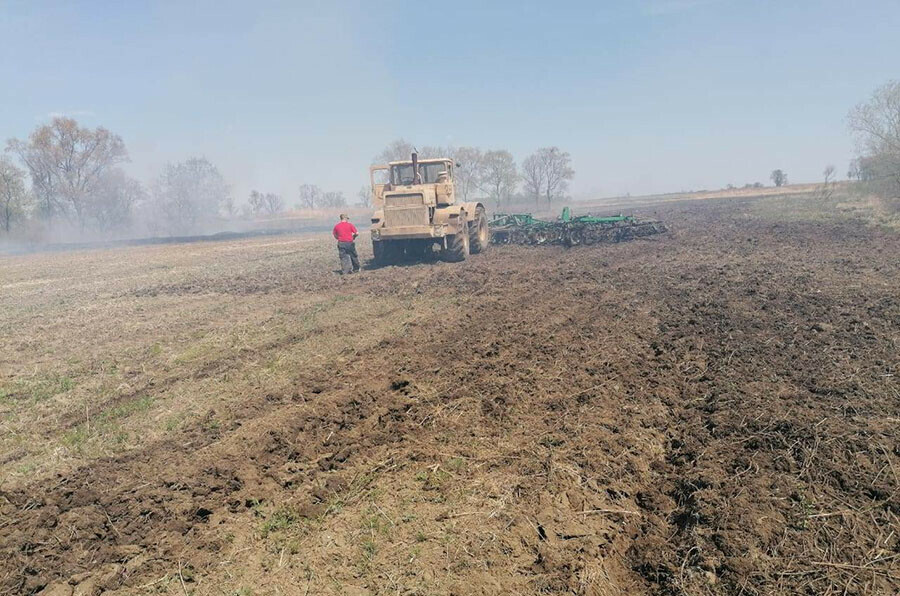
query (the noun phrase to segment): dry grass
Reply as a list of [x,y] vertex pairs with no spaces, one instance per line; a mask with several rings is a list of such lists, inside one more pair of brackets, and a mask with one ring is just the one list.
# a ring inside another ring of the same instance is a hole
[[256,391],[280,393],[322,371],[336,370],[378,341],[398,332],[422,310],[409,309],[407,298],[334,292],[334,256],[326,243],[301,237],[230,242],[24,256],[0,261],[0,454],[0,474],[7,484],[56,473],[95,458],[138,448],[207,417],[219,406],[230,406]]

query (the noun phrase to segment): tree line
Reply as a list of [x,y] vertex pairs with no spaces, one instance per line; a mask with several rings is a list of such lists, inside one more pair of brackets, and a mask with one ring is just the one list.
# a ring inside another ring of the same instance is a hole
[[12,139],[7,142],[5,154],[0,155],[0,229],[8,233],[29,223],[48,228],[65,227],[81,232],[112,232],[129,230],[136,218],[152,233],[180,233],[195,230],[201,222],[233,213],[234,205],[229,186],[218,169],[205,158],[194,157],[181,162],[166,164],[148,186],[127,175],[121,166],[129,160],[128,152],[121,137],[102,127],[92,129],[80,126],[73,118],[56,117],[49,124],[38,126],[26,140]]
[[851,162],[847,176],[861,183],[869,192],[886,199],[893,200],[896,207],[900,208],[900,81],[889,82],[875,90],[869,99],[855,107],[850,113],[848,119],[849,125],[856,138],[857,144],[857,157]]
[[[337,209],[348,206],[348,202],[342,191],[324,191],[318,186],[314,184],[302,184],[299,188],[296,201],[293,205],[294,209],[305,210]],[[249,214],[255,214],[276,215],[285,210],[287,205],[281,196],[274,193],[262,193],[253,189],[248,200]],[[360,198],[360,206],[368,206],[369,202],[368,197],[363,198],[361,193]]]
[[[85,128],[72,118],[56,117],[48,124],[38,126],[25,140],[10,139],[0,157],[0,232],[8,235],[17,228],[55,229],[64,228],[81,233],[120,234],[142,232],[161,235],[191,233],[214,220],[242,215],[276,215],[286,209],[286,201],[279,194],[252,189],[241,210],[236,207],[231,188],[218,168],[203,156],[166,164],[147,186],[128,175],[122,167],[130,160],[123,138],[103,127]],[[420,157],[451,157],[459,166],[455,173],[456,190],[462,200],[489,199],[498,209],[515,199],[551,203],[564,195],[574,174],[570,155],[556,147],[541,148],[517,164],[511,153],[503,149],[484,150],[476,147],[425,147],[419,150]],[[314,184],[301,184],[292,207],[305,210],[343,208],[349,204],[342,191],[324,190]],[[415,148],[401,139],[392,142],[373,159],[378,163],[408,159]],[[372,192],[367,185],[358,192],[356,205],[370,208]]]
[[[138,222],[142,231],[154,234],[179,234],[193,232],[212,220],[239,215],[277,215],[286,209],[286,201],[279,194],[252,189],[243,207],[238,211],[231,189],[219,169],[204,157],[193,157],[180,162],[166,164],[148,186],[127,175],[122,166],[130,160],[123,138],[102,127],[88,128],[68,117],[56,117],[48,124],[38,126],[26,140],[10,139],[0,159],[0,231],[9,234],[17,227],[69,228],[79,232],[120,233],[133,232]],[[456,190],[462,200],[490,199],[498,209],[516,199],[550,203],[564,195],[574,174],[570,155],[556,147],[541,148],[518,164],[509,151],[501,149],[484,150],[476,147],[425,147],[418,151],[421,157],[451,157],[459,166],[455,173]],[[341,191],[323,190],[315,184],[301,184],[292,207],[305,210],[344,208],[349,202]],[[380,163],[409,159],[414,147],[400,138],[387,146],[373,161]],[[359,190],[356,205],[370,208],[372,192],[367,185]]]
[[[151,233],[173,234],[193,231],[209,220],[237,215],[232,191],[219,169],[202,156],[167,164],[147,186],[127,175],[123,168],[130,156],[121,137],[102,127],[90,129],[65,116],[38,127],[25,140],[10,139],[0,157],[0,233],[10,234],[16,228],[31,224],[48,227],[62,224],[80,231],[112,232],[129,229],[137,219]],[[541,147],[518,163],[508,150],[471,147],[425,147],[417,151],[422,158],[449,157],[459,164],[455,174],[456,190],[462,200],[487,199],[499,210],[514,201],[528,200],[549,205],[564,196],[574,175],[570,154],[556,147]],[[871,97],[850,111],[848,123],[858,142],[857,157],[849,164],[848,177],[870,193],[900,203],[900,81],[891,81],[875,90]],[[302,184],[298,190],[294,207],[301,209],[342,208],[349,203],[341,191],[324,191],[314,184]],[[275,193],[252,190],[242,211],[246,215],[260,214],[275,215],[285,209],[285,200]],[[374,157],[375,164],[409,159],[414,146],[399,138]],[[360,206],[369,206],[372,192],[367,186],[360,189],[357,199]],[[774,170],[771,177],[777,187],[788,183],[784,170]],[[833,186],[834,167],[825,168],[826,187]]]
[[[514,201],[531,200],[538,204],[545,200],[547,205],[564,196],[575,173],[572,167],[570,154],[555,147],[540,148],[517,164],[511,153],[503,148],[486,150],[476,147],[451,147],[425,146],[417,150],[420,158],[450,157],[459,165],[454,173],[455,189],[458,197],[465,201],[475,198],[489,199],[498,210]],[[374,163],[384,164],[393,161],[408,160],[415,147],[403,139],[398,139],[389,144],[385,149],[374,157]],[[360,190],[360,197],[372,195],[367,186]]]
[[[238,209],[230,186],[218,168],[204,157],[192,157],[181,162],[169,163],[146,185],[126,174],[122,166],[130,160],[123,138],[103,127],[89,128],[68,117],[55,117],[47,124],[38,126],[26,139],[10,139],[0,155],[0,234],[7,235],[17,231],[68,230],[83,234],[94,233],[106,235],[137,233],[168,235],[191,233],[216,220],[238,216],[275,215],[285,210],[285,202],[279,194],[252,190],[244,205]],[[295,208],[335,208],[345,206],[346,200],[341,192],[323,192],[313,185],[301,185]]]
[[[900,211],[900,81],[894,80],[876,88],[869,98],[850,110],[847,120],[848,126],[856,141],[856,157],[850,161],[846,177],[855,183],[858,190],[882,199],[896,211]],[[836,167],[828,164],[822,172],[823,181],[815,187],[813,195],[817,200],[828,200],[834,196],[836,189]],[[783,170],[777,169],[771,173],[771,179],[777,188],[788,183],[787,175]]]

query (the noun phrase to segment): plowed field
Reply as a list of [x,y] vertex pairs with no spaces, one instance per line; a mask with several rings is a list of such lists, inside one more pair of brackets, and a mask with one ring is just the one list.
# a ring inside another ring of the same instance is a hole
[[0,594],[436,594],[897,594],[900,584],[900,235],[850,220],[780,221],[762,216],[753,200],[668,204],[655,213],[672,231],[630,243],[573,248],[501,246],[460,264],[428,263],[368,270],[345,279],[336,274],[337,252],[324,235],[10,257],[0,261]]

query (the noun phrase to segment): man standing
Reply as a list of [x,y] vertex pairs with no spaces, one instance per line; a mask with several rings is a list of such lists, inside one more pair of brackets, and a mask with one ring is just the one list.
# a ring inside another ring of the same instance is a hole
[[358,235],[358,231],[350,221],[348,215],[341,213],[339,222],[334,226],[333,233],[334,238],[338,241],[338,251],[341,264],[341,270],[342,274],[354,273],[360,271],[360,266],[354,242]]

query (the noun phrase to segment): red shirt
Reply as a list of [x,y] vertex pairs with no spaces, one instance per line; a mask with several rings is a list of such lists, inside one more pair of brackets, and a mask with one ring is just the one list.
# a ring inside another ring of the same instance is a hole
[[353,242],[358,232],[354,225],[348,221],[342,221],[335,225],[333,232],[333,237],[339,242]]

